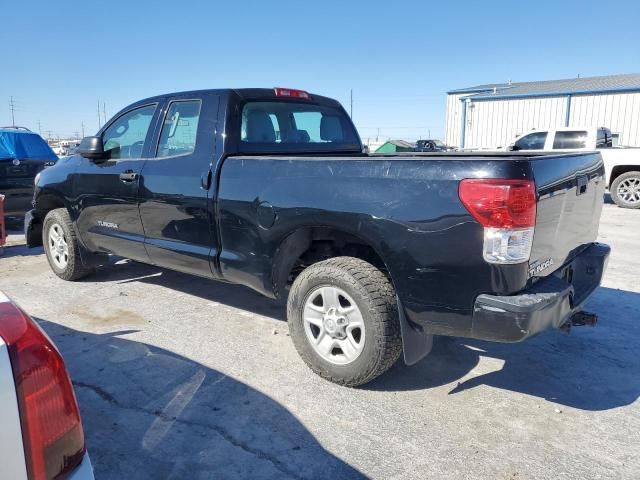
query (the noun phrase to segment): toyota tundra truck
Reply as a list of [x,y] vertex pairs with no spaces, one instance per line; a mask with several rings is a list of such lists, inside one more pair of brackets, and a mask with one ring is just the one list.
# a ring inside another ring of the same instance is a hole
[[336,100],[298,90],[280,88],[207,90],[157,96],[134,103],[116,114],[95,136],[83,139],[78,153],[41,172],[36,180],[33,207],[24,220],[28,245],[43,245],[51,268],[61,279],[72,281],[85,277],[112,255],[212,279],[244,285],[268,297],[287,300],[287,319],[294,346],[313,372],[347,387],[365,384],[389,369],[403,353],[406,364],[414,364],[430,351],[434,335],[465,337],[501,342],[519,342],[547,329],[595,323],[595,316],[582,311],[583,304],[600,284],[610,249],[596,242],[605,184],[602,157],[594,151],[564,154],[450,152],[367,155],[350,117]]

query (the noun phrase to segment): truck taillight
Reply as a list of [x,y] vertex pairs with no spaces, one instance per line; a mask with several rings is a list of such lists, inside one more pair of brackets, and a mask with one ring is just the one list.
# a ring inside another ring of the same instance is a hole
[[484,240],[483,255],[485,260],[490,263],[511,264],[520,263],[528,261],[530,256],[536,219],[536,192],[534,182],[529,180],[501,179],[465,179],[460,182],[459,191],[459,196],[464,206],[484,228]]
[[276,97],[290,97],[294,98],[307,99],[307,100],[311,98],[309,93],[301,90],[277,87],[274,89]]
[[66,369],[62,357],[46,335],[35,322],[11,302],[0,301],[0,335],[7,345],[12,366],[18,401],[28,475],[30,480],[46,480],[56,478],[62,478],[81,463],[85,452],[84,436],[77,401]]

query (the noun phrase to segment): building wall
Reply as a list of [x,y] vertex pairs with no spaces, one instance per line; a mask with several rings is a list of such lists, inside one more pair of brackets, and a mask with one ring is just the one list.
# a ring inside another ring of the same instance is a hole
[[462,95],[457,95],[451,94],[447,96],[446,120],[445,123],[445,135],[444,144],[452,146],[460,146],[460,127],[461,103],[460,99]]
[[[565,126],[566,119],[567,97],[563,95],[555,97],[539,97],[512,99],[474,100],[467,104],[465,136],[465,148],[493,148],[507,145],[518,135],[533,129],[555,128]],[[610,128],[612,132],[620,134],[619,141],[621,145],[640,146],[640,92],[627,93],[583,95],[572,95],[568,126],[605,126]],[[459,95],[447,95],[446,144],[460,146],[462,103]]]
[[569,126],[604,126],[610,128],[613,133],[620,133],[619,141],[620,145],[640,147],[640,92],[632,93],[610,94],[603,95],[573,96],[572,99]]

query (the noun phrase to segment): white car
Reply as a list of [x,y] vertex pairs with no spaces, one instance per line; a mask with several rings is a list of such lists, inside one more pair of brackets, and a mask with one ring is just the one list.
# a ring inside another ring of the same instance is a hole
[[581,151],[598,151],[603,158],[606,174],[606,184],[615,203],[621,207],[628,208],[640,208],[640,148],[612,147],[612,132],[606,127],[565,127],[555,129],[535,130],[518,137],[506,149],[512,151],[547,151],[558,152]]
[[45,480],[63,478],[67,480],[94,480],[92,465],[86,451],[83,429],[78,406],[72,385],[61,355],[49,338],[31,318],[0,292],[0,479],[23,480]]

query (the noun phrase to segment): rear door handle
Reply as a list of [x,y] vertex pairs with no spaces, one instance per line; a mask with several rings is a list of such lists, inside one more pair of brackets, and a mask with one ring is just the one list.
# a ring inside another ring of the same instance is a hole
[[211,184],[212,176],[212,172],[209,168],[206,172],[201,175],[201,188],[205,190],[207,190],[210,188]]
[[138,174],[134,172],[131,170],[127,170],[127,171],[120,173],[119,176],[120,180],[124,182],[130,182],[134,181],[138,178]]

